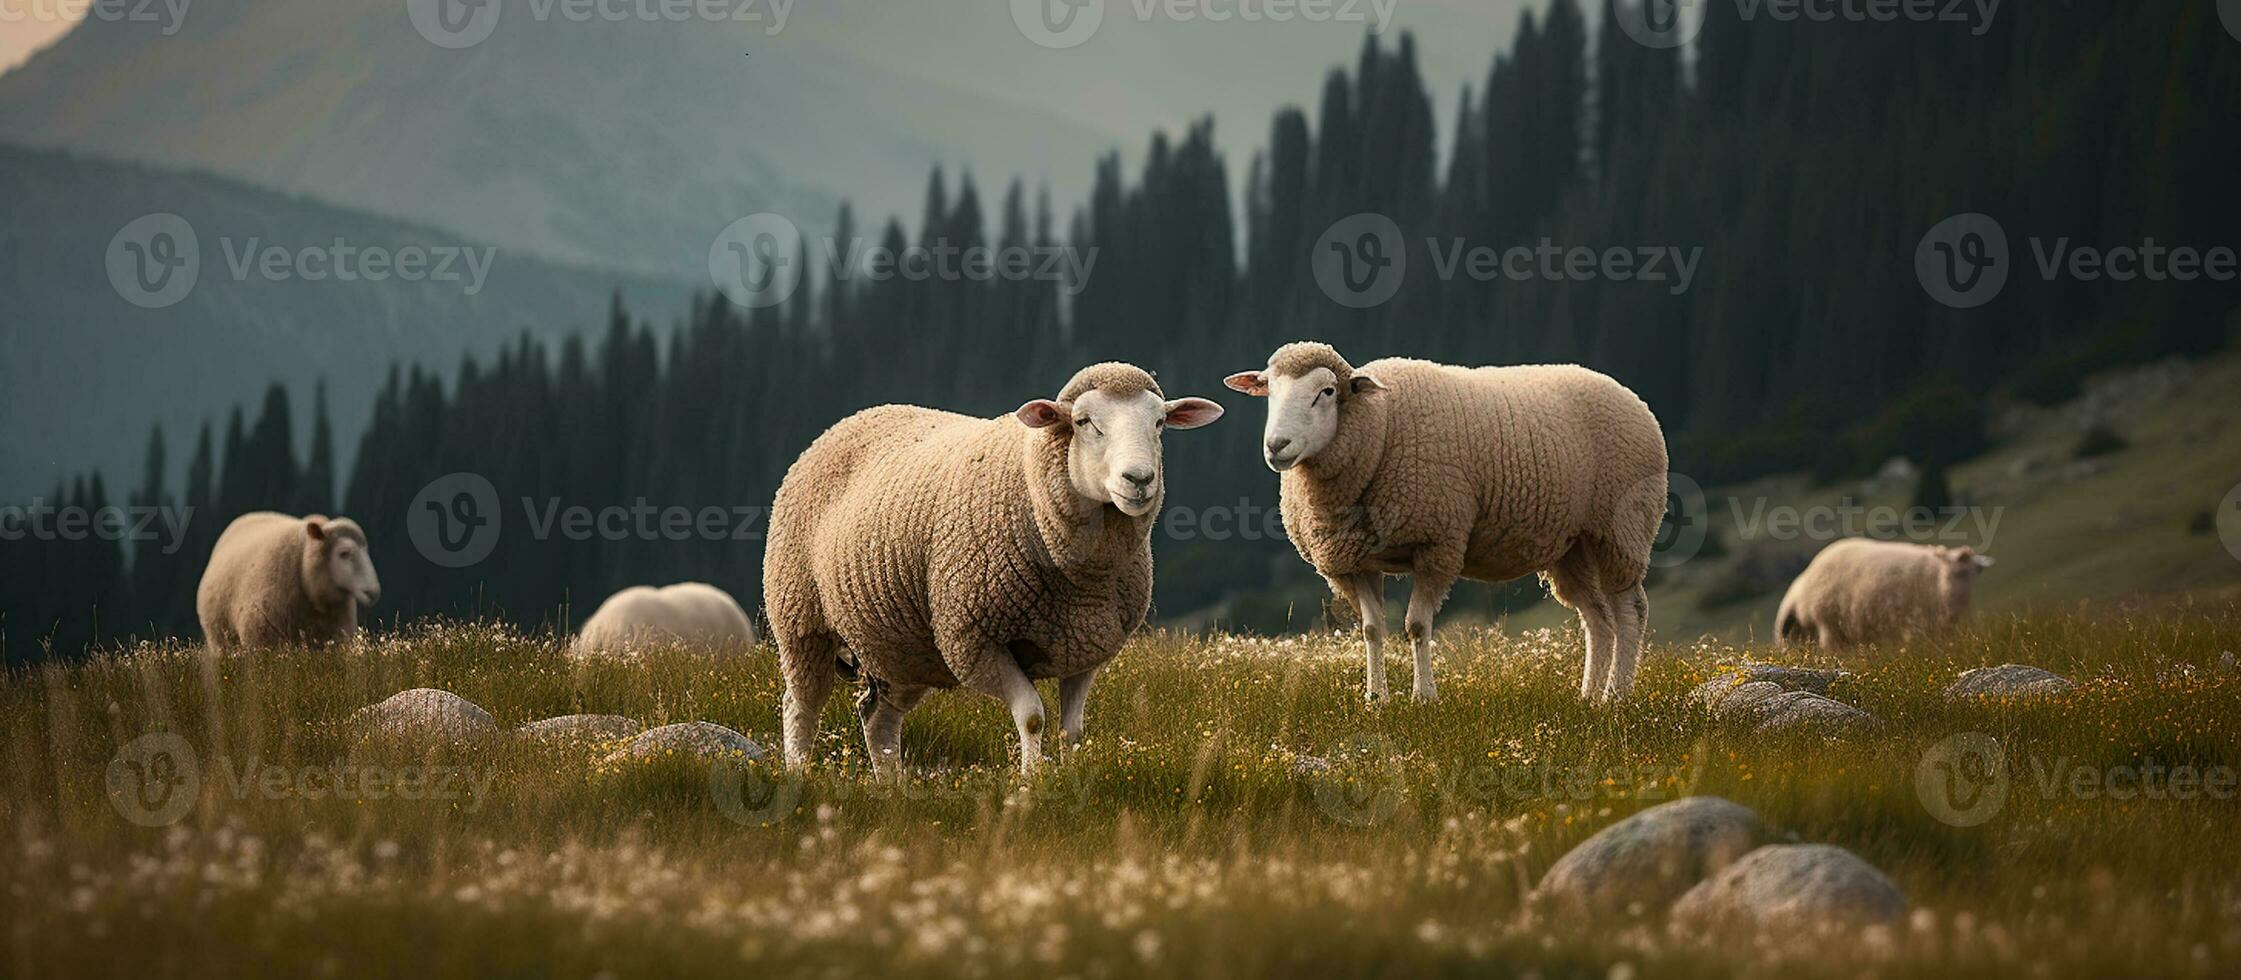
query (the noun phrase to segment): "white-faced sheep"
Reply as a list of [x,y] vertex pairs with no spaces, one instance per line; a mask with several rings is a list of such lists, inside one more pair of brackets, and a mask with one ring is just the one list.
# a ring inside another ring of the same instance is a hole
[[1787,590],[1776,615],[1776,635],[1784,646],[1808,641],[1831,650],[1928,635],[1955,626],[1966,615],[1976,577],[1995,560],[1970,548],[1851,538],[1834,542],[1821,550]]
[[197,591],[197,612],[208,644],[214,649],[331,642],[354,637],[358,626],[358,607],[378,601],[380,589],[363,530],[350,519],[257,512],[235,518],[217,540]]
[[573,647],[578,654],[618,653],[649,644],[682,644],[703,649],[740,650],[756,643],[755,628],[738,602],[728,593],[705,583],[689,582],[660,587],[635,586],[619,591],[604,601],[582,627]]
[[817,439],[790,468],[777,493],[765,559],[765,606],[786,684],[783,715],[786,760],[796,767],[812,762],[816,721],[832,687],[843,647],[874,680],[858,703],[866,744],[875,768],[898,771],[901,718],[932,689],[963,686],[1006,702],[1016,723],[1023,772],[1037,765],[1045,714],[1034,680],[1059,678],[1063,734],[1078,740],[1092,678],[1147,616],[1152,580],[1150,532],[1163,498],[1161,431],[1206,426],[1223,411],[1205,398],[1166,399],[1151,375],[1129,364],[1104,363],[1081,370],[1051,399],[1030,400],[1011,415],[985,419],[896,404],[868,409],[839,422]]
[[1414,693],[1421,700],[1436,697],[1430,654],[1434,616],[1458,577],[1495,583],[1540,572],[1558,600],[1578,613],[1587,638],[1580,695],[1614,701],[1629,695],[1648,619],[1643,582],[1665,506],[1667,454],[1660,425],[1642,399],[1609,377],[1574,365],[1462,368],[1413,359],[1380,359],[1355,368],[1328,345],[1302,342],[1279,347],[1265,368],[1228,377],[1230,388],[1270,399],[1263,460],[1280,475],[1283,525],[1298,551],[1360,615],[1367,647],[1367,697],[1384,698],[1384,575],[1412,575],[1414,584],[1404,623],[1415,653]]

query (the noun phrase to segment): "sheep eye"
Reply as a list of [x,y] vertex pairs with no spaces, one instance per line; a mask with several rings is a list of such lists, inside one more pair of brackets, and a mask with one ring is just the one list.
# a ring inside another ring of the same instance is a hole
[[1326,397],[1335,396],[1336,391],[1335,387],[1327,387],[1321,391],[1321,396]]

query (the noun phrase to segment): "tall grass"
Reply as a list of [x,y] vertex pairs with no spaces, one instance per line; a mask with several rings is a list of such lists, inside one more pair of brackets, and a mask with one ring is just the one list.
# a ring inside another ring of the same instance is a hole
[[[2070,780],[2120,766],[2241,770],[2241,680],[2224,654],[2241,648],[2241,612],[2226,610],[2180,617],[1999,619],[1939,642],[1862,658],[1834,693],[1884,718],[1880,731],[1846,741],[1742,731],[1707,717],[1687,696],[1725,662],[1816,659],[1709,643],[1656,649],[1632,703],[1601,711],[1577,700],[1577,635],[1448,631],[1439,650],[1441,700],[1363,705],[1358,640],[1145,634],[1103,673],[1090,703],[1090,738],[1023,783],[1014,773],[1009,717],[993,700],[937,694],[905,723],[906,782],[871,779],[845,695],[826,714],[820,767],[797,778],[767,763],[603,762],[607,746],[497,741],[407,748],[359,740],[350,713],[405,687],[442,687],[483,705],[505,726],[572,712],[622,713],[645,723],[712,720],[774,747],[779,683],[769,652],[728,660],[663,650],[625,662],[574,662],[555,641],[470,625],[431,625],[358,649],[211,657],[198,647],[156,647],[12,673],[0,681],[0,869],[5,971],[20,976],[247,973],[450,976],[794,970],[848,974],[1254,975],[1298,972],[1395,975],[1537,971],[1545,976],[2024,972],[2046,975],[2229,975],[2241,958],[2241,798],[2118,798]],[[1565,849],[1630,812],[1692,792],[1722,795],[1756,808],[1783,837],[1844,845],[1890,873],[1914,903],[1909,921],[1839,948],[1717,942],[1668,932],[1655,918],[1617,924],[1550,921],[1524,895]],[[2008,799],[1989,822],[1963,828],[1940,820],[1915,781],[1925,751],[1952,735],[1997,737],[2010,760]],[[174,823],[151,819],[119,747],[171,732],[190,749],[200,788]],[[1950,703],[1941,692],[1959,670],[2014,660],[2076,677],[2075,691],[2036,701]],[[396,785],[330,784],[372,771],[430,777],[408,800]]]

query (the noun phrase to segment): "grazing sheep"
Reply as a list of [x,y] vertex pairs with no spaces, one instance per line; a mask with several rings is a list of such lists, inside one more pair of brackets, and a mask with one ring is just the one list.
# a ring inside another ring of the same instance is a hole
[[1975,578],[1995,560],[1968,548],[1849,538],[1827,545],[1792,583],[1781,603],[1775,620],[1778,642],[1786,646],[1809,641],[1831,650],[1932,634],[1957,624],[1967,613]]
[[1409,574],[1415,579],[1405,621],[1415,658],[1415,696],[1426,701],[1437,696],[1429,657],[1433,618],[1458,577],[1497,583],[1539,571],[1562,603],[1578,612],[1587,637],[1581,696],[1618,701],[1631,692],[1646,624],[1647,600],[1642,584],[1665,507],[1667,455],[1660,425],[1641,399],[1609,377],[1574,365],[1462,368],[1413,359],[1383,359],[1354,368],[1328,345],[1302,342],[1278,348],[1265,371],[1245,371],[1226,379],[1232,389],[1270,399],[1263,459],[1281,475],[1281,506],[1285,529],[1299,552],[1361,616],[1367,650],[1367,695],[1385,698],[1383,576]]
[[866,746],[877,769],[898,770],[901,718],[932,689],[964,686],[1006,702],[1016,723],[1024,772],[1039,762],[1044,709],[1033,680],[1059,678],[1062,729],[1069,740],[1079,740],[1090,681],[1148,613],[1152,576],[1150,532],[1163,498],[1161,430],[1202,427],[1221,416],[1221,406],[1201,398],[1166,399],[1151,375],[1131,365],[1105,362],[1077,372],[1054,400],[1030,400],[1011,415],[985,419],[896,404],[866,409],[832,426],[793,463],[776,494],[764,570],[766,608],[785,680],[784,749],[789,766],[812,762],[814,731],[844,647],[873,679],[860,707]]
[[755,629],[738,602],[722,590],[703,583],[689,582],[662,587],[635,586],[619,591],[604,601],[582,627],[573,647],[577,654],[618,653],[650,643],[680,643],[700,648],[743,649],[756,643]]
[[362,528],[350,519],[257,512],[235,518],[217,541],[197,590],[197,611],[208,645],[214,649],[270,646],[293,642],[316,643],[344,640],[356,634],[358,606],[375,604],[381,591]]

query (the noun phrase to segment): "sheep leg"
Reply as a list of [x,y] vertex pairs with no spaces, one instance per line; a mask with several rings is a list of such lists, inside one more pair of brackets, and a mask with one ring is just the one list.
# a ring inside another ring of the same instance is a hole
[[1585,701],[1599,698],[1608,683],[1615,654],[1616,634],[1613,611],[1600,588],[1583,549],[1576,546],[1547,573],[1550,586],[1557,599],[1579,615],[1585,637],[1585,649],[1580,695]]
[[1371,572],[1350,577],[1348,582],[1360,616],[1366,649],[1366,700],[1373,702],[1388,698],[1388,691],[1381,645],[1385,636],[1383,578],[1381,573]]
[[1411,643],[1414,656],[1414,696],[1421,701],[1436,701],[1437,695],[1431,657],[1433,622],[1454,581],[1454,576],[1431,574],[1420,571],[1414,575],[1411,595],[1404,622],[1405,631]]
[[1094,668],[1059,680],[1061,726],[1064,742],[1069,745],[1079,744],[1084,738],[1086,703],[1096,672]]
[[781,634],[778,638],[780,666],[786,685],[783,698],[782,721],[786,765],[791,768],[803,768],[813,762],[817,724],[837,676],[835,652],[837,645],[830,637],[786,637]]
[[1031,775],[1041,760],[1041,736],[1045,726],[1044,705],[1038,692],[1008,650],[1001,646],[987,646],[978,661],[979,669],[959,677],[965,686],[1004,702],[1012,712],[1021,746],[1020,766],[1022,775]]
[[1621,702],[1629,697],[1637,674],[1646,627],[1648,607],[1645,588],[1638,583],[1630,589],[1611,597],[1606,605],[1615,610],[1617,627],[1610,672],[1603,691],[1605,702]]
[[872,679],[858,705],[868,757],[875,774],[898,777],[903,771],[900,740],[903,717],[931,691],[926,687],[894,685]]

